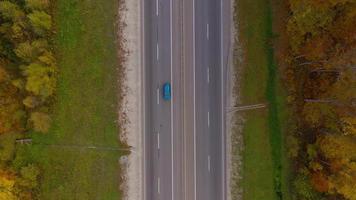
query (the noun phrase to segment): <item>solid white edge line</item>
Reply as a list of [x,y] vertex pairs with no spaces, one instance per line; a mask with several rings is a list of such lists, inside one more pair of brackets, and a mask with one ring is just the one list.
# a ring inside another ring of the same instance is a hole
[[158,86],[157,91],[157,104],[160,104],[160,90]]
[[143,96],[142,101],[142,108],[143,116],[142,114],[143,122],[142,126],[143,142],[142,140],[143,146],[143,167],[142,171],[143,175],[142,190],[143,195],[142,193],[143,200],[147,200],[146,193],[146,142],[146,127],[145,106],[145,102],[146,104],[145,97],[146,99],[145,90],[145,74],[145,25],[144,21],[145,17],[145,0],[141,0],[141,15],[142,13],[141,20],[140,20],[142,24],[141,35],[141,41],[142,49],[141,53],[142,55],[141,65],[142,73],[141,71],[142,81],[142,91],[141,91]]
[[223,58],[223,41],[224,43],[223,36],[223,0],[220,0],[220,23],[221,29],[220,38],[221,42],[220,46],[221,60],[221,133],[222,157],[222,196],[223,200],[226,200],[225,191],[225,148],[225,144],[224,121],[224,86],[223,82],[224,76],[224,70],[223,63],[224,65]]
[[197,198],[197,172],[196,153],[196,79],[195,75],[196,71],[196,65],[195,67],[196,62],[195,39],[195,0],[193,0],[193,81],[193,90],[194,96],[193,94],[194,103],[193,101],[194,113],[194,121],[193,119],[194,125],[194,166],[194,200],[198,199]]
[[173,20],[173,9],[172,0],[170,0],[170,47],[171,49],[170,54],[170,58],[171,64],[170,62],[171,72],[171,97],[172,95],[171,100],[171,160],[171,170],[172,170],[171,174],[172,178],[171,189],[171,199],[174,200],[174,151],[173,153],[174,149],[173,135],[174,137],[173,130],[174,130],[173,125],[174,120],[173,119],[173,108],[174,98],[173,79],[173,46],[172,48],[173,42],[173,24],[172,26]]

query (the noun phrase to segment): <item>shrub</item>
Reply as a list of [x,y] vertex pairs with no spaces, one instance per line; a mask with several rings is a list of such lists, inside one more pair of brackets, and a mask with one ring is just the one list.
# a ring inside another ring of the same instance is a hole
[[30,120],[33,124],[34,130],[39,132],[46,133],[47,133],[50,127],[51,120],[49,115],[45,113],[38,112],[34,112],[32,113],[31,114]]

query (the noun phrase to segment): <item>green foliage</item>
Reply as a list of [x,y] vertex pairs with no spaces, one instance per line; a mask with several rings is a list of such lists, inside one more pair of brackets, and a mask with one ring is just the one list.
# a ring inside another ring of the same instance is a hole
[[25,116],[20,103],[20,101],[19,97],[16,92],[17,92],[16,89],[9,81],[10,76],[3,70],[1,70],[7,74],[2,74],[2,82],[0,79],[0,134],[19,131],[23,130],[23,120]]
[[39,132],[46,133],[47,133],[50,127],[51,121],[51,119],[49,115],[45,113],[38,112],[35,112],[31,113],[30,121],[33,123],[34,130]]
[[300,142],[298,137],[292,135],[288,135],[286,140],[288,148],[288,155],[292,158],[296,158],[299,154],[300,146]]
[[26,90],[45,99],[52,95],[54,93],[56,85],[56,76],[55,78],[56,71],[54,67],[52,66],[44,66],[38,63],[32,63],[25,69],[24,74],[26,77]]
[[[51,121],[48,107],[51,104],[56,85],[56,60],[51,49],[54,49],[47,42],[51,40],[52,18],[49,12],[50,0],[0,0],[0,176],[3,175],[2,169],[10,167],[17,171],[1,180],[8,182],[5,186],[11,188],[12,196],[0,192],[0,199],[19,199],[23,200],[38,199],[35,195],[39,189],[38,182],[40,171],[37,166],[33,165],[31,160],[32,156],[26,156],[21,145],[15,147],[16,138],[21,137],[24,132],[32,132],[31,128],[38,132],[47,132]],[[33,134],[28,133],[26,137],[32,136]],[[16,173],[20,177],[15,177]]]
[[34,11],[28,15],[29,21],[32,27],[34,32],[39,35],[42,36],[46,35],[50,30],[52,27],[52,19],[50,15],[43,11]]
[[319,194],[313,189],[311,184],[310,183],[310,179],[303,173],[299,173],[301,174],[298,174],[294,181],[293,186],[295,190],[296,199],[301,200],[320,200],[321,198],[320,194]]
[[46,10],[49,6],[49,0],[25,0],[26,4],[26,7],[32,10]]
[[319,147],[320,150],[326,158],[333,159],[345,159],[352,160],[356,159],[356,139],[350,136],[336,135],[326,135],[326,136],[318,138],[318,142],[317,143]]
[[8,20],[16,21],[20,19],[20,18],[25,16],[24,12],[19,8],[16,4],[6,0],[0,2],[0,15],[4,18]]
[[12,133],[6,133],[8,134],[4,134],[0,135],[0,163],[6,163],[12,160],[15,152],[15,144],[16,138],[20,137],[19,136],[18,134]]
[[39,105],[40,102],[36,97],[32,96],[28,96],[23,100],[23,104],[27,107],[30,108],[34,108]]
[[20,179],[18,184],[24,187],[31,189],[37,187],[40,173],[40,169],[35,165],[34,164],[30,164],[30,165],[23,167],[22,167],[20,171],[21,179]]
[[21,43],[20,43],[14,51],[15,51],[16,55],[24,61],[28,63],[32,62],[36,59],[37,59],[39,55],[43,53],[48,47],[47,41],[43,40],[36,40],[31,43],[28,41]]

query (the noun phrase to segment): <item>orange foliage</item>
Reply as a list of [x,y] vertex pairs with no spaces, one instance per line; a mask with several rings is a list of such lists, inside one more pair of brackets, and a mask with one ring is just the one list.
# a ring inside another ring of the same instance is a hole
[[304,47],[301,51],[301,54],[305,55],[305,58],[309,60],[313,60],[316,61],[327,58],[327,55],[330,50],[332,46],[334,46],[332,38],[329,35],[325,34],[321,35],[323,36],[314,37],[307,41]]
[[320,172],[316,172],[311,175],[311,183],[314,188],[319,192],[327,192],[329,189],[329,183],[325,175]]

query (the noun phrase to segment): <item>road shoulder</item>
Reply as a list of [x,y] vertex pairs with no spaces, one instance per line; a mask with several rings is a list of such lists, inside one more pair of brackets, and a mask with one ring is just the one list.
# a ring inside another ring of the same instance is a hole
[[125,200],[141,200],[143,196],[143,133],[142,118],[143,114],[142,93],[142,64],[141,51],[142,47],[141,34],[141,0],[120,0],[121,4],[119,8],[118,26],[122,28],[122,33],[119,29],[118,37],[122,37],[124,50],[118,53],[120,57],[125,56],[124,67],[124,72],[120,72],[119,76],[124,76],[124,81],[122,86],[125,94],[121,97],[123,101],[121,108],[119,110],[119,120],[122,125],[123,134],[121,136],[121,140],[127,143],[127,145],[131,147],[131,153],[125,158],[120,160],[121,165],[123,165],[123,176],[124,182],[122,186]]

